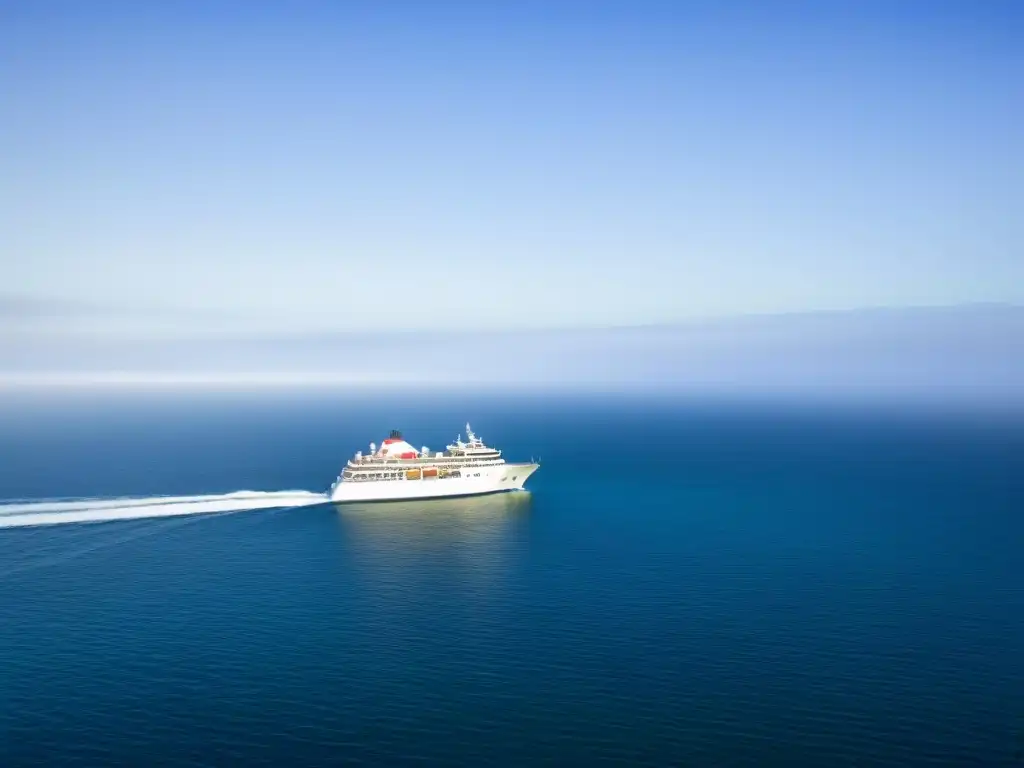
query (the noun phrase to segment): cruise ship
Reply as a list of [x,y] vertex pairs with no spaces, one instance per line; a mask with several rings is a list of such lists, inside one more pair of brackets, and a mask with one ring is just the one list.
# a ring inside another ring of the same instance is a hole
[[357,452],[331,486],[329,496],[332,503],[399,500],[478,495],[523,489],[526,479],[539,468],[539,463],[508,463],[501,456],[501,451],[487,446],[466,423],[467,442],[463,442],[461,434],[444,451],[431,452],[426,446],[417,451],[396,429],[379,447],[371,443],[367,454]]

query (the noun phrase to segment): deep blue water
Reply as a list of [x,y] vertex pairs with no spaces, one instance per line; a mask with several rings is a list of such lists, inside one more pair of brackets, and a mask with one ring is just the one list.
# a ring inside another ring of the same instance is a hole
[[[0,765],[99,765],[553,764],[746,765],[1012,765],[1024,763],[1024,435],[1021,416],[616,397],[474,397],[202,394],[5,396],[0,409],[0,499],[208,497],[140,508],[142,514],[209,508],[230,491],[323,491],[346,456],[399,427],[414,444],[441,448],[470,422],[512,459],[543,458],[528,494],[343,508],[321,505],[25,527],[11,500],[0,507],[0,595]],[[107,516],[125,505],[91,503],[84,515]],[[32,508],[44,518],[59,509],[48,500]]]

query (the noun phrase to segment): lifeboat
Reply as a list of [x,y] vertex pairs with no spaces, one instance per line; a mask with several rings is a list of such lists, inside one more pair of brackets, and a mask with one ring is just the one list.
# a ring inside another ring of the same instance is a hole
[[435,467],[432,467],[423,469],[423,478],[426,479],[428,478],[433,479],[438,477],[438,469]]
[[418,469],[411,469],[406,472],[406,480],[417,480],[421,479],[421,471]]

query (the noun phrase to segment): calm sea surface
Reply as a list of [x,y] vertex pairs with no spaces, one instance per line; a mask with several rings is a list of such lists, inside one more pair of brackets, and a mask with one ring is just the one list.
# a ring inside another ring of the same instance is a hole
[[[0,414],[0,765],[323,765],[348,763],[486,765],[1021,765],[1024,752],[1024,430],[1019,416],[740,404],[618,397],[332,397],[322,394],[3,396]],[[348,455],[399,427],[414,444],[442,449],[468,421],[511,459],[543,459],[527,493],[459,500],[336,508],[318,499]]]

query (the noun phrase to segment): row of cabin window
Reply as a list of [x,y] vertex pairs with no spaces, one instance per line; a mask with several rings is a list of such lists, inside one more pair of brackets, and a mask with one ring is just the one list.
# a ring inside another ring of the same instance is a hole
[[[367,480],[400,479],[406,474],[403,471],[398,473],[347,473],[345,478],[365,481]],[[457,471],[448,474],[446,477],[457,478],[462,475]],[[479,476],[478,472],[475,476]]]

